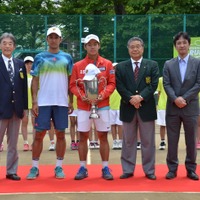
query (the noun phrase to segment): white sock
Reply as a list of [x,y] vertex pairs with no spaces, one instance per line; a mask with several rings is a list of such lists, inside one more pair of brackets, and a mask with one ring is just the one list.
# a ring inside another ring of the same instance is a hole
[[35,167],[39,169],[39,160],[32,160],[32,167]]
[[102,165],[103,169],[104,167],[108,167],[108,161],[102,161]]
[[80,166],[86,168],[86,161],[80,161]]
[[56,168],[57,166],[62,167],[63,159],[57,159],[56,162]]

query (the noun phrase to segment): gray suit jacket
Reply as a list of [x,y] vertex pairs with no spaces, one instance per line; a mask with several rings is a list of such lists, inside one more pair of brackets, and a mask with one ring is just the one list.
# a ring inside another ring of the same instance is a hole
[[163,82],[166,93],[168,97],[167,103],[166,114],[173,115],[175,115],[179,113],[180,108],[178,108],[174,103],[174,101],[178,96],[182,96],[187,102],[187,106],[185,106],[182,110],[185,116],[191,116],[198,115],[199,113],[199,107],[198,94],[200,90],[200,60],[191,56],[189,56],[187,69],[186,71],[185,78],[182,84],[181,77],[181,76],[179,68],[179,63],[178,58],[174,58],[170,60],[165,62],[163,73]]

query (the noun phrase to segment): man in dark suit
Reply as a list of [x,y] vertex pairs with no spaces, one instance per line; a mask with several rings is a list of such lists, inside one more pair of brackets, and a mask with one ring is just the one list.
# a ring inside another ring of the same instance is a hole
[[166,124],[167,130],[168,144],[167,163],[169,171],[166,176],[166,179],[172,179],[177,176],[178,162],[178,143],[179,141],[181,124],[183,124],[185,137],[186,149],[186,155],[185,164],[187,172],[187,177],[193,180],[198,180],[199,178],[197,174],[195,173],[196,169],[196,137],[198,124],[199,106],[198,98],[198,94],[200,90],[200,60],[193,57],[188,54],[189,49],[191,40],[189,36],[186,32],[179,32],[174,38],[173,42],[175,47],[178,52],[178,57],[177,57],[165,62],[163,73],[164,88],[168,97],[166,111]]
[[2,51],[2,55],[0,57],[0,89],[1,87],[0,94],[0,144],[2,143],[5,132],[7,136],[7,162],[6,167],[7,173],[6,178],[13,180],[20,180],[21,178],[17,175],[18,161],[17,143],[18,141],[19,130],[21,118],[23,118],[24,110],[28,108],[27,97],[27,78],[25,66],[23,61],[12,57],[12,54],[16,46],[16,41],[14,36],[10,33],[4,33],[0,38],[0,47]]
[[146,177],[151,180],[156,180],[155,171],[155,120],[157,117],[156,109],[156,105],[154,97],[154,93],[157,87],[158,83],[159,74],[159,70],[157,62],[145,59],[143,59],[144,43],[142,39],[138,37],[134,37],[129,40],[127,45],[129,54],[131,58],[129,60],[119,63],[116,67],[116,84],[118,92],[121,96],[120,115],[120,120],[123,121],[123,143],[122,147],[121,160],[123,170],[123,174],[119,178],[124,179],[133,176],[135,168],[136,163],[137,145],[137,133],[138,127],[140,132],[141,142],[142,163],[144,172]]

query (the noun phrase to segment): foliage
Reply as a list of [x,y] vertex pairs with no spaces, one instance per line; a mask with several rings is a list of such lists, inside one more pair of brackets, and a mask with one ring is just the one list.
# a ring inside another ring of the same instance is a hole
[[[1,21],[0,34],[4,32],[11,32],[16,36],[18,45],[17,49],[22,51],[29,50],[39,51],[46,48],[45,33],[46,29],[53,25],[59,25],[63,34],[63,41],[61,49],[66,50],[74,56],[75,60],[81,59],[85,54],[81,41],[87,34],[92,33],[96,34],[100,37],[101,43],[101,54],[111,60],[118,62],[127,58],[128,56],[126,44],[129,38],[133,36],[140,36],[145,42],[145,56],[159,61],[162,67],[164,61],[172,56],[172,37],[179,31],[186,30],[193,36],[200,36],[199,19],[199,15],[193,15],[189,16],[188,14],[192,14],[199,13],[200,7],[200,0],[85,0],[83,1],[77,0],[0,0],[0,19]],[[187,14],[186,23],[183,19],[183,15],[178,14]],[[184,23],[187,24],[187,29],[184,27]],[[116,50],[116,59],[113,55]]]

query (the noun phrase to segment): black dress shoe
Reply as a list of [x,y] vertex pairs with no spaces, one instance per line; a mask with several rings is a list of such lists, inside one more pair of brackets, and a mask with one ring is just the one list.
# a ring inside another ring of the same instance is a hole
[[125,179],[129,178],[133,176],[133,174],[129,173],[125,173],[121,175],[120,178],[121,179]]
[[193,180],[199,180],[199,176],[193,171],[188,171],[187,173],[187,177]]
[[177,173],[175,172],[169,171],[166,176],[166,179],[174,179],[177,175]]
[[150,179],[151,180],[156,180],[156,176],[153,174],[146,174],[146,178]]
[[9,174],[5,176],[7,177],[6,178],[11,180],[15,180],[18,181],[22,179],[16,174]]

